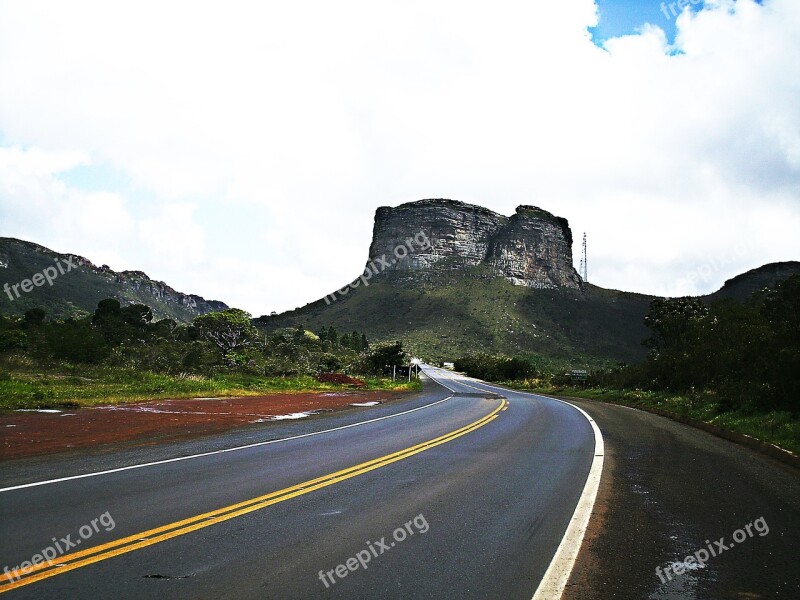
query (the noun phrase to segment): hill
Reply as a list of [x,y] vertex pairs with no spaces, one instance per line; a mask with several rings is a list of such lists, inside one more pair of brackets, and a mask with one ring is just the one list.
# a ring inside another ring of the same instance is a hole
[[371,340],[403,339],[414,354],[428,360],[451,360],[463,354],[478,351],[541,355],[557,361],[593,365],[619,361],[630,362],[643,358],[645,351],[640,342],[648,335],[642,322],[652,297],[609,290],[586,284],[579,290],[567,288],[540,289],[516,285],[479,267],[472,267],[425,281],[415,281],[412,286],[405,277],[387,277],[366,287],[361,286],[329,304],[323,299],[290,312],[258,319],[256,324],[268,331],[300,324],[317,332],[321,326],[335,326],[340,332],[365,331]]
[[[591,366],[640,361],[646,354],[641,341],[650,334],[642,322],[654,297],[597,287],[581,280],[572,263],[572,234],[567,220],[535,206],[519,206],[511,217],[455,200],[430,199],[377,209],[368,261],[361,275],[342,288],[297,310],[256,319],[256,325],[265,332],[301,325],[314,331],[333,326],[341,333],[357,330],[373,341],[402,339],[414,354],[429,360],[452,360],[467,353],[482,352],[536,356],[538,360],[560,365]],[[179,292],[139,271],[114,272],[105,265],[98,267],[80,256],[57,253],[33,243],[0,237],[0,283],[17,284],[49,269],[56,274],[51,287],[46,281],[28,291],[19,289],[0,292],[0,314],[21,315],[29,308],[40,306],[55,318],[91,313],[102,298],[115,297],[123,304],[142,303],[151,307],[156,318],[170,318],[186,323],[198,315],[227,308],[226,304]],[[710,301],[726,298],[742,299],[800,270],[800,261],[768,264],[728,280],[720,290],[703,298]],[[57,265],[70,270],[62,275],[56,271]]]
[[717,300],[727,298],[743,301],[750,297],[755,292],[767,288],[772,288],[780,281],[794,274],[800,274],[800,262],[793,261],[770,263],[743,273],[726,281],[720,289],[707,297],[710,300]]
[[446,199],[431,199],[377,209],[368,262],[361,277],[323,299],[290,312],[258,319],[258,325],[267,331],[300,324],[312,329],[334,325],[339,331],[364,330],[372,340],[403,339],[416,355],[431,360],[445,360],[476,351],[539,355],[557,361],[590,365],[642,359],[645,352],[640,342],[648,334],[642,322],[652,297],[608,290],[584,283],[574,268],[571,251],[572,235],[567,220],[534,206],[520,206],[510,218],[481,207]]
[[[535,206],[520,206],[510,218],[482,207],[445,199],[430,199],[377,209],[367,265],[361,277],[320,300],[284,314],[260,317],[256,324],[266,331],[300,325],[317,330],[323,326],[335,326],[339,331],[364,330],[372,340],[404,339],[414,354],[429,360],[449,360],[473,352],[533,355],[559,364],[590,365],[640,361],[647,353],[641,342],[650,334],[642,321],[654,297],[597,287],[582,281],[574,268],[571,248],[573,236],[567,220]],[[702,298],[711,301],[727,297],[743,299],[759,288],[768,287],[800,269],[800,262],[769,264],[728,281],[720,291]]]
[[37,244],[12,238],[0,238],[0,284],[4,285],[0,297],[0,315],[21,316],[30,308],[41,307],[53,318],[75,317],[92,313],[101,299],[116,298],[123,305],[138,303],[150,306],[156,319],[171,318],[178,322],[189,322],[196,316],[228,307],[222,302],[206,300],[199,296],[179,292],[162,282],[152,280],[142,271],[128,271],[116,272],[104,265],[98,267],[85,258],[72,254],[60,254]]

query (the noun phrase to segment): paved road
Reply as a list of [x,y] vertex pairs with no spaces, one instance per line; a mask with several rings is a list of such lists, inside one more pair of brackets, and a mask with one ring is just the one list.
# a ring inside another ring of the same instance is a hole
[[[450,390],[429,382],[424,393],[403,402],[294,424],[252,429],[203,441],[113,453],[78,453],[61,458],[15,461],[0,468],[2,535],[0,539],[0,563],[11,570],[41,553],[59,554],[51,564],[38,565],[15,584],[4,578],[0,588],[10,598],[437,598],[531,598],[552,561],[583,493],[595,456],[595,435],[589,420],[575,408],[554,400],[498,390],[472,380],[452,379],[442,371],[430,369]],[[184,457],[201,452],[206,455],[161,463],[171,455]],[[99,470],[112,471],[101,475],[69,479]],[[256,445],[232,451],[221,451],[243,443]],[[141,462],[157,462],[141,468],[124,468]],[[43,485],[26,484],[66,478]]]
[[[586,541],[565,596],[565,600],[651,599],[655,600],[800,599],[800,471],[715,436],[659,416],[632,409],[588,401],[569,400],[587,411],[599,423],[605,442],[605,469]],[[663,570],[668,564],[681,561],[710,544],[716,553],[720,537],[727,550],[709,558],[703,569],[693,568],[678,576],[665,576]],[[732,539],[735,532],[743,528],[746,536],[740,544]],[[749,536],[745,526],[757,521]],[[662,568],[662,577],[657,576],[655,568]]]

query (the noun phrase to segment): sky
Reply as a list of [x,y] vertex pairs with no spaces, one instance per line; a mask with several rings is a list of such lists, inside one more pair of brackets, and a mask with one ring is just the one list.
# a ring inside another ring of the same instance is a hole
[[570,221],[575,240],[573,255],[578,266],[582,233],[587,232],[589,281],[604,287],[667,296],[705,293],[718,289],[726,279],[771,261],[800,260],[800,4],[797,0],[724,0],[665,2],[642,0],[499,1],[491,3],[467,1],[209,2],[53,2],[0,0],[0,235],[26,239],[59,251],[79,254],[115,270],[137,269],[180,290],[220,300],[258,315],[302,306],[343,286],[360,273],[367,259],[375,208],[427,198],[457,198],[510,216],[519,204],[537,205]]

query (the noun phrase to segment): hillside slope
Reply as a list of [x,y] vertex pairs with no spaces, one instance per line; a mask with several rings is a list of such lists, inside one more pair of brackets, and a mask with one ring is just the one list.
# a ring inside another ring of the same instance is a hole
[[652,297],[606,290],[584,283],[574,268],[571,248],[573,236],[567,220],[535,206],[520,205],[510,217],[479,206],[440,197],[376,209],[369,259],[361,279],[322,300],[284,314],[259,318],[259,325],[266,330],[301,324],[312,329],[333,325],[340,331],[364,331],[371,340],[403,339],[416,355],[431,360],[444,360],[475,352],[537,355],[558,362],[588,365],[635,361],[645,356],[641,341],[647,334],[642,321]]
[[[63,318],[82,315],[93,312],[99,301],[108,298],[116,298],[124,305],[140,303],[150,306],[156,319],[170,318],[180,322],[189,322],[196,316],[228,307],[222,302],[206,300],[199,296],[178,292],[164,283],[152,280],[141,271],[116,272],[104,265],[97,267],[85,258],[71,254],[60,254],[37,244],[12,238],[0,238],[0,298],[0,315],[21,315],[34,306],[42,308],[53,318]],[[48,270],[52,284],[39,278],[39,285],[26,292],[20,283]]]
[[476,351],[537,354],[575,363],[594,364],[642,359],[645,351],[640,342],[648,335],[642,321],[652,299],[648,296],[614,291],[587,285],[581,290],[564,288],[542,289],[514,285],[506,279],[488,273],[479,266],[424,280],[387,276],[367,287],[359,287],[329,304],[322,300],[280,315],[260,317],[257,324],[266,331],[301,324],[314,330],[333,325],[341,332],[364,331],[371,340],[403,339],[415,354],[429,360],[450,360],[463,354]]
[[748,298],[755,292],[767,288],[772,288],[778,282],[792,275],[800,274],[800,261],[787,261],[785,262],[770,263],[743,273],[726,281],[720,289],[707,297],[710,301],[728,298],[742,301]]

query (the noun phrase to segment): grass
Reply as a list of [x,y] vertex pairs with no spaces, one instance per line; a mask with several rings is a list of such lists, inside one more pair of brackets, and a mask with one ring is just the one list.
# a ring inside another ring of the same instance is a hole
[[711,424],[726,430],[741,433],[794,452],[800,455],[800,420],[787,411],[758,412],[744,409],[724,411],[719,408],[719,398],[713,392],[701,392],[691,395],[680,395],[663,392],[640,390],[621,390],[601,388],[590,388],[553,386],[537,379],[524,382],[511,382],[503,385],[550,395],[555,395],[589,399],[639,408],[652,408],[661,410],[673,415],[685,417]]
[[569,363],[572,368],[596,368],[615,365],[618,361],[634,362],[645,356],[641,342],[649,333],[642,323],[650,302],[650,297],[589,287],[584,291],[561,289],[537,289],[514,285],[479,268],[475,267],[451,273],[442,270],[410,276],[386,275],[376,279],[367,287],[360,286],[328,305],[323,301],[314,302],[296,310],[267,318],[261,326],[268,331],[283,327],[295,327],[299,324],[318,332],[321,326],[333,325],[340,331],[364,330],[371,341],[402,339],[410,352],[428,361],[450,360],[478,351],[547,356]]
[[[12,365],[0,365],[0,409],[81,407],[165,398],[184,398],[202,396],[248,396],[276,393],[352,390],[349,386],[317,382],[312,376],[267,377],[241,374],[223,374],[207,377],[186,374],[174,375],[101,367],[77,367],[70,365],[62,365],[44,372],[31,370],[31,366],[17,362]],[[401,391],[421,389],[420,381],[394,382],[385,378],[362,378],[368,385],[362,389]]]

